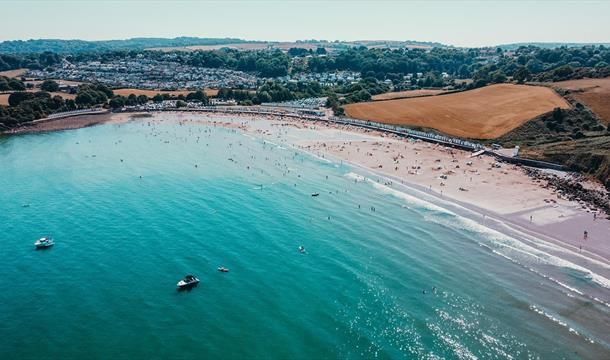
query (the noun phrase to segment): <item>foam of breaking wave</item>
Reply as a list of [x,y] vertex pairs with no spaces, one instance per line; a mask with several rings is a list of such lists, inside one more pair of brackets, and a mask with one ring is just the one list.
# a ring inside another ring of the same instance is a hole
[[279,147],[280,145],[276,143],[269,140],[263,139],[263,143],[265,144],[269,144],[274,145],[274,146]]
[[[508,250],[525,256],[534,258],[539,261],[545,264],[567,269],[571,269],[584,274],[588,278],[596,284],[605,288],[610,289],[610,279],[596,273],[584,267],[534,247],[512,236],[510,236],[479,223],[476,221],[457,214],[440,206],[376,182],[370,179],[351,172],[344,175],[348,178],[371,183],[378,190],[393,195],[413,205],[434,211],[436,214],[427,215],[427,220],[449,227],[454,227],[458,224],[460,228],[482,235],[482,238],[487,239],[493,243],[496,247],[494,253],[502,256],[520,265],[525,266],[522,263],[501,252],[501,250]],[[581,291],[536,271],[539,274],[570,291],[583,295]],[[434,216],[440,213],[451,216]],[[535,243],[545,243],[539,240]],[[530,236],[530,240],[534,240]],[[529,267],[526,268],[533,270]]]
[[[484,235],[486,239],[489,239],[497,245],[501,245],[504,249],[508,249],[529,256],[533,257],[546,264],[558,267],[575,270],[584,274],[594,282],[603,287],[610,289],[610,280],[582,266],[529,245],[511,236],[507,235],[478,223],[474,220],[459,216],[455,216],[455,220],[459,221],[462,228]],[[573,291],[576,290],[554,279],[550,279],[559,285],[565,287],[570,290]],[[440,219],[436,222],[444,222],[445,219]],[[449,223],[445,225],[456,225]],[[576,291],[581,295],[583,293]]]
[[319,156],[314,153],[310,152],[307,152],[308,154],[317,159],[328,163],[333,163],[332,161],[323,157]]
[[370,179],[360,175],[351,172],[344,175],[346,177],[353,180],[361,181],[365,181],[373,185],[376,189],[404,200],[413,205],[428,209],[436,212],[448,214],[453,215],[457,215],[449,210],[442,207],[397,190],[394,189],[382,184],[380,184]]

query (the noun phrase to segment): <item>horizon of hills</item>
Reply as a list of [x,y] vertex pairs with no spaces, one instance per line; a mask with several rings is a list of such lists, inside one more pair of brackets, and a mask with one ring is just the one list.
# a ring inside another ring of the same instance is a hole
[[[355,46],[398,48],[416,48],[457,47],[436,42],[432,42],[409,40],[358,40],[354,41],[330,40],[267,41],[261,40],[248,40],[236,38],[209,38],[191,37],[157,38],[136,37],[136,38],[108,40],[51,39],[8,40],[0,42],[0,53],[38,53],[48,51],[59,53],[123,50],[141,50],[155,48],[182,48],[202,46],[216,46],[242,44],[268,44],[272,49],[277,43],[297,47],[305,45],[315,45],[337,49],[347,48]],[[488,46],[472,47],[476,48],[497,47],[506,50],[512,50],[522,46],[534,46],[542,48],[554,48],[564,46],[568,47],[610,45],[610,43],[585,43],[563,42],[521,42]]]

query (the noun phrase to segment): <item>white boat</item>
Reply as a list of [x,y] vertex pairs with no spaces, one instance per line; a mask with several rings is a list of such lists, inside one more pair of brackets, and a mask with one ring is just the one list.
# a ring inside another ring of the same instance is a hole
[[199,283],[199,279],[193,275],[186,275],[184,279],[181,280],[177,283],[177,287],[181,289],[184,288],[189,288],[194,286]]
[[38,239],[34,244],[36,248],[46,248],[50,247],[54,245],[54,242],[52,238],[48,237],[43,237],[39,239]]
[[222,267],[218,267],[218,271],[221,272],[229,272],[229,269],[221,266]]

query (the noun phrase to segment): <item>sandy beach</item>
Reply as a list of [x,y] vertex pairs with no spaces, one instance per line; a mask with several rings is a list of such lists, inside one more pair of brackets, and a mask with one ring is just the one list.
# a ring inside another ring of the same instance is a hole
[[[589,256],[607,263],[610,259],[610,222],[604,213],[587,204],[570,200],[550,187],[545,181],[531,178],[523,168],[509,164],[499,163],[492,157],[483,155],[475,157],[469,152],[350,126],[277,117],[227,114],[165,112],[148,115],[128,113],[84,116],[54,120],[16,129],[12,133],[28,133],[71,129],[105,123],[119,123],[138,119],[149,122],[175,121],[226,127],[238,129],[274,142],[282,142],[319,156],[346,162],[371,172],[371,179],[388,186],[406,185],[440,200],[452,202],[480,214],[482,224],[493,219],[528,233],[562,245],[585,256]],[[584,186],[602,188],[597,184],[592,182]]]
[[[568,245],[573,249],[601,257],[607,262],[610,258],[610,222],[602,212],[582,203],[571,201],[547,186],[546,182],[531,178],[521,167],[497,162],[495,158],[488,156],[472,157],[470,152],[445,147],[420,141],[414,141],[377,132],[341,126],[317,124],[316,131],[340,130],[340,134],[345,134],[344,139],[316,141],[299,141],[298,145],[320,156],[330,156],[371,170],[375,173],[407,185],[415,186],[433,196],[447,201],[456,202],[487,216],[496,218],[525,230]],[[352,137],[354,132],[369,137],[358,140],[345,140]],[[594,182],[588,186],[600,187]]]
[[[334,124],[266,117],[273,125],[243,117],[246,121],[240,123],[241,128],[275,142],[284,142],[319,156],[347,162],[372,172],[374,180],[393,187],[398,183],[418,189],[439,200],[452,202],[481,214],[481,224],[494,219],[499,222],[548,241],[560,244],[571,250],[607,263],[610,259],[610,221],[602,211],[584,203],[570,200],[549,186],[548,182],[530,177],[522,167],[497,162],[492,156],[474,156],[469,152],[355,127]],[[604,191],[600,184],[590,181],[582,185]],[[195,119],[192,115],[177,115],[183,119]],[[296,133],[286,132],[285,127],[297,129]],[[225,115],[229,120],[236,115]],[[211,115],[203,114],[204,118]]]

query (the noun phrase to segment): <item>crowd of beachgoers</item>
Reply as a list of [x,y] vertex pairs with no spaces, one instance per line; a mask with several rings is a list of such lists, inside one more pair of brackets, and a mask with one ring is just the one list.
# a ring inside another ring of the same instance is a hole
[[69,129],[104,123],[120,123],[130,121],[171,121],[199,123],[208,125],[236,128],[270,141],[281,142],[320,157],[330,158],[367,169],[380,176],[376,180],[390,186],[395,183],[412,186],[441,199],[465,206],[523,229],[539,234],[580,252],[584,252],[610,260],[610,218],[608,212],[608,193],[601,185],[587,179],[563,172],[534,170],[530,168],[499,162],[493,157],[482,154],[475,156],[471,152],[406,138],[392,134],[347,125],[269,115],[165,112],[167,113],[138,114],[130,113],[91,115],[44,122],[17,132],[33,132]]

